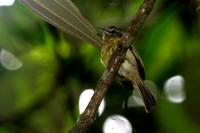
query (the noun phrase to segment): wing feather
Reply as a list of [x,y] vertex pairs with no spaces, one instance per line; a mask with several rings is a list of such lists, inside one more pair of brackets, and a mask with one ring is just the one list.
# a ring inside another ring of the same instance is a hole
[[134,47],[130,47],[131,51],[135,57],[137,62],[138,68],[140,75],[141,79],[143,79],[144,81],[145,77],[144,65],[140,56],[136,49]]

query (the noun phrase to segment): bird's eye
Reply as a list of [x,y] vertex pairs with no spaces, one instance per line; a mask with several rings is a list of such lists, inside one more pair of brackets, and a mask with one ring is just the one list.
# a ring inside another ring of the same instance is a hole
[[112,29],[110,32],[112,35],[117,36],[121,36],[121,32],[116,29]]
[[118,32],[114,29],[112,29],[111,32],[112,34],[116,34]]

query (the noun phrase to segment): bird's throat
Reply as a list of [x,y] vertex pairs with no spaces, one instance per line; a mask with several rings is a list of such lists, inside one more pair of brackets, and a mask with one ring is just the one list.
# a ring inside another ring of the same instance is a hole
[[104,66],[107,66],[110,59],[114,51],[117,47],[119,43],[120,39],[119,37],[104,37],[103,40],[103,46],[101,52],[101,61],[103,65],[104,63]]

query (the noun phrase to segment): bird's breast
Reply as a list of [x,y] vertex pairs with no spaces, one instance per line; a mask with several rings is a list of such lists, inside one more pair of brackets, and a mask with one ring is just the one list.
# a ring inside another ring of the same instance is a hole
[[104,43],[101,50],[101,63],[106,67],[107,66],[110,59],[114,51],[116,50],[117,46],[119,40],[114,38],[109,38],[111,39],[106,39],[105,38]]

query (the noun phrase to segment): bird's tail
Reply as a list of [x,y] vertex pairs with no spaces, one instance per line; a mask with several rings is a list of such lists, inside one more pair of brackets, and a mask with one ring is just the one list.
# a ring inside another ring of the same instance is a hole
[[154,107],[156,104],[155,98],[154,97],[148,88],[145,87],[147,86],[145,86],[143,81],[140,79],[136,80],[134,80],[133,83],[134,87],[138,92],[141,96],[144,102],[145,106],[145,108],[146,112],[150,112]]

